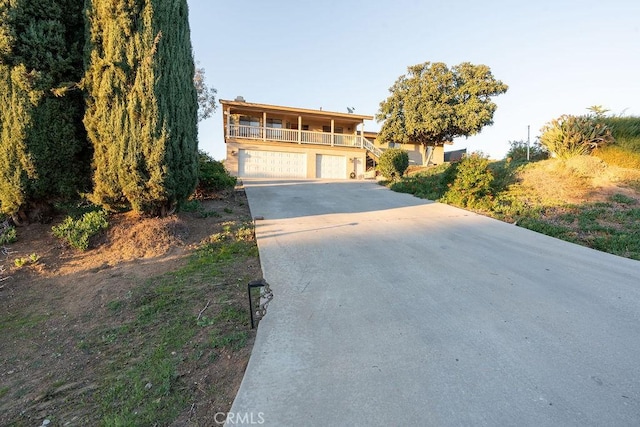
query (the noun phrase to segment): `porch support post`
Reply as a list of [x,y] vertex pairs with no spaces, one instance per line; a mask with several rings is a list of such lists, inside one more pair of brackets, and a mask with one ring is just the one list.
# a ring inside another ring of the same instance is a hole
[[302,126],[302,118],[299,114],[298,119],[298,143],[301,144]]
[[331,146],[334,146],[334,119],[331,119]]
[[228,137],[232,135],[231,128],[230,130],[231,116],[231,107],[229,106],[227,107],[226,124],[226,131],[225,136]]
[[364,146],[364,138],[365,140],[364,133],[364,125],[365,127],[364,120],[361,125],[360,145],[360,148],[363,148]]
[[263,141],[267,140],[266,139],[266,112],[267,111],[263,112],[262,130]]

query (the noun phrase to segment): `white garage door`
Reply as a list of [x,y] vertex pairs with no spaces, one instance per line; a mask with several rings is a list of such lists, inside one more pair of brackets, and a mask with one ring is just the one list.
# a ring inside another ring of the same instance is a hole
[[347,160],[345,156],[341,156],[318,154],[316,157],[316,178],[335,179],[346,179],[346,174]]
[[306,178],[306,154],[302,153],[279,152],[250,150],[239,150],[239,177],[267,178]]

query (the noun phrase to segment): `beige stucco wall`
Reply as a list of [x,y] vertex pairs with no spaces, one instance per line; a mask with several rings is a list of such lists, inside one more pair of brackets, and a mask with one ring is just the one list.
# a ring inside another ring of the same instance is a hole
[[[409,153],[410,164],[415,165],[423,165],[427,161],[425,148],[421,145],[415,144],[403,144],[401,148]],[[433,149],[433,153],[430,162],[431,165],[438,165],[444,163],[444,146],[434,146]]]
[[432,163],[436,164],[437,165],[444,163],[444,146],[436,146],[438,147],[434,147],[434,151],[432,159]]
[[[410,163],[410,165],[422,165],[426,160],[424,148],[421,144],[402,144],[400,148],[408,152]],[[438,165],[444,163],[444,146],[435,146],[431,160],[431,164]],[[376,139],[373,144],[384,150],[390,146],[386,143],[383,143]]]
[[408,152],[410,165],[423,165],[423,157],[420,149],[421,147],[420,145],[410,144],[403,144],[399,147],[403,150]]
[[[335,147],[319,146],[307,144],[285,143],[276,143],[230,139],[226,144],[226,158],[224,164],[228,171],[234,176],[238,176],[239,170],[238,160],[239,158],[239,150],[254,150],[284,152],[299,153],[306,153],[307,165],[307,178],[312,179],[316,179],[316,154],[323,154],[347,157],[347,175],[343,178],[348,179],[351,172],[354,171],[354,163],[360,165],[357,178],[361,179],[365,171],[366,159],[366,152],[364,149],[344,147]],[[355,162],[349,160],[355,158]]]

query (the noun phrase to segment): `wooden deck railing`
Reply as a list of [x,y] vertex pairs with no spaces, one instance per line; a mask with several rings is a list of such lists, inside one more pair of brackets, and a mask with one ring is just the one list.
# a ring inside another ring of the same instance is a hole
[[382,151],[378,148],[370,141],[358,135],[339,134],[322,132],[264,127],[240,125],[230,125],[227,131],[227,137],[231,137],[247,139],[264,140],[293,143],[348,147],[354,147],[366,149],[378,157],[382,154]]

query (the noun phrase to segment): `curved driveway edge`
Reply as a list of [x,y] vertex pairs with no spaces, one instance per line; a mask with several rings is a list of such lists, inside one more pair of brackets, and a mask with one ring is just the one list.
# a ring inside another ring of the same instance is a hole
[[256,234],[264,276],[275,295],[259,327],[250,362],[226,425],[328,426],[429,425],[563,426],[574,425],[640,425],[640,263],[571,244],[459,209],[396,193],[371,182],[282,181],[244,180],[252,215],[265,217],[256,223]]

